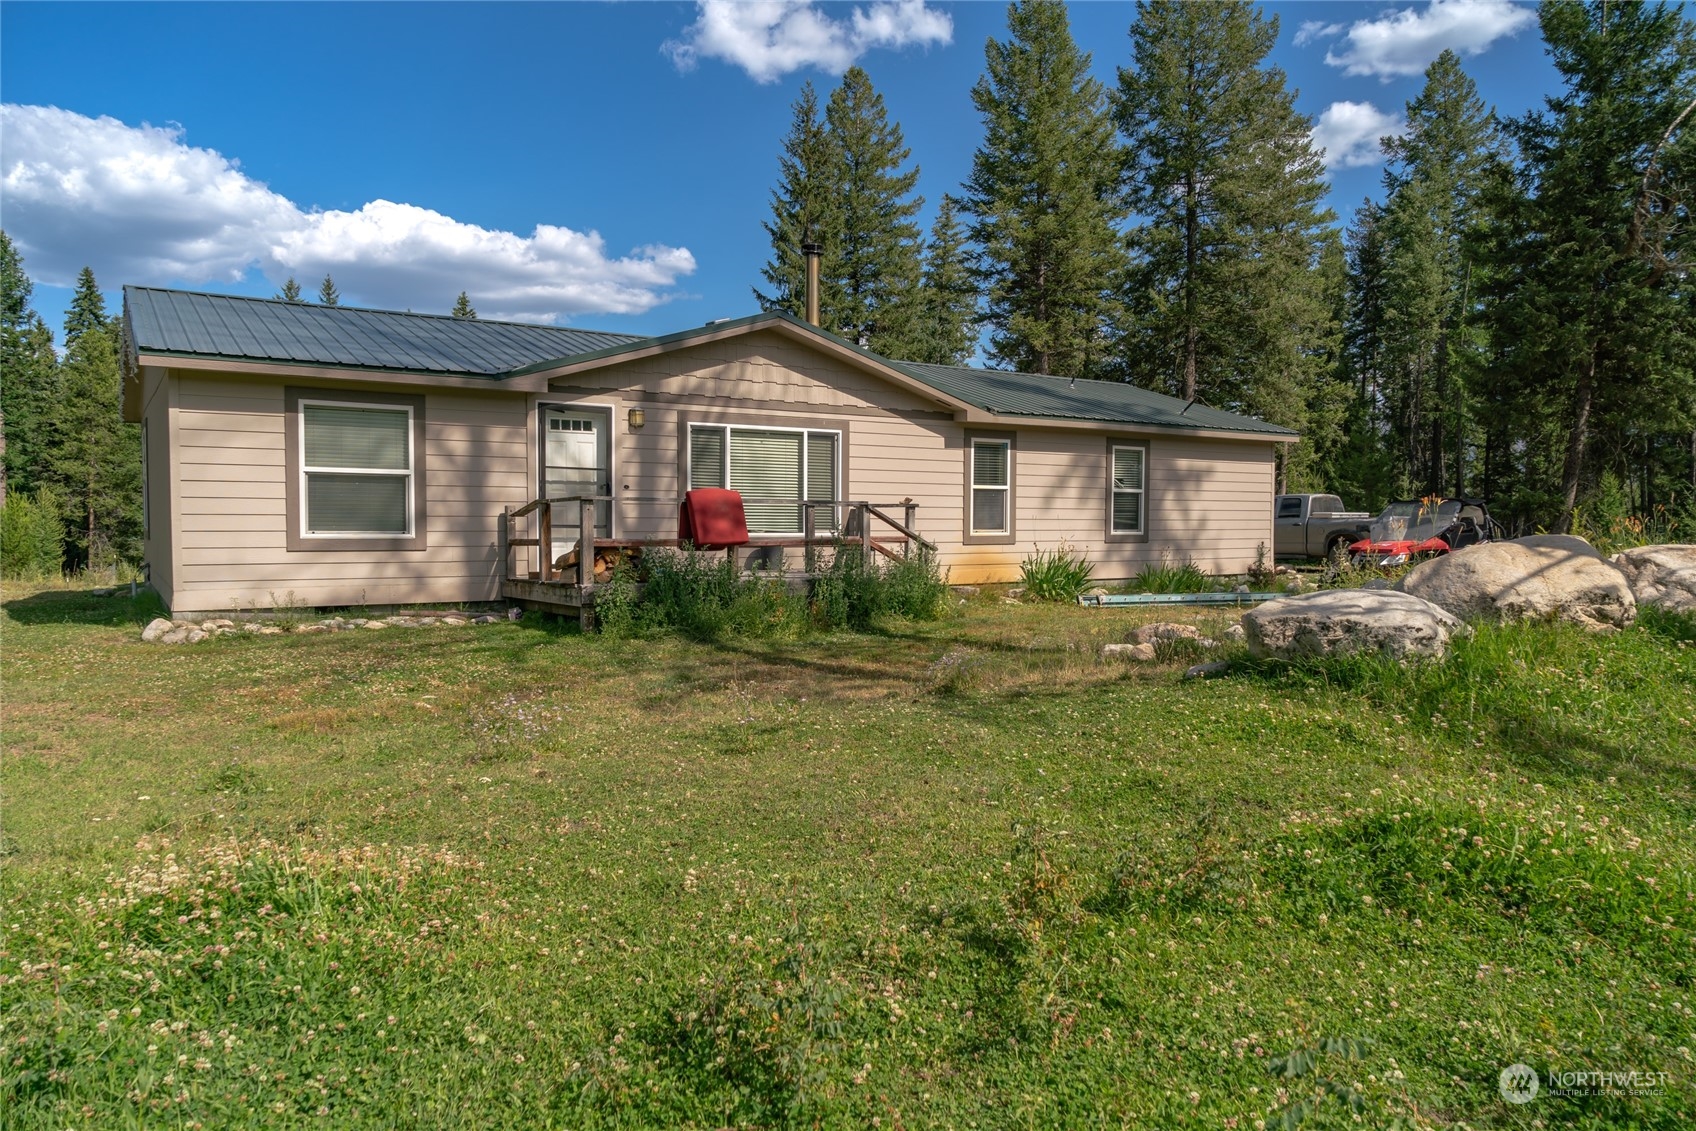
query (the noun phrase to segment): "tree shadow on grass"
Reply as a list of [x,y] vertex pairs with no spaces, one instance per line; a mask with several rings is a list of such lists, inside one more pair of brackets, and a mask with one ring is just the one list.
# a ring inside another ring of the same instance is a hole
[[144,589],[134,598],[129,596],[126,586],[113,596],[95,596],[92,589],[48,590],[6,601],[2,606],[10,620],[20,625],[69,624],[120,627],[145,625],[152,618],[165,615],[164,605],[153,591]]

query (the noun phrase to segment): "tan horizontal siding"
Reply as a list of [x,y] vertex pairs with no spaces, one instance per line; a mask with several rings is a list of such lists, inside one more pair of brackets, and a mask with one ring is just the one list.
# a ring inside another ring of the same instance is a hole
[[[174,452],[184,527],[177,535],[173,601],[184,608],[267,607],[285,595],[304,604],[401,603],[423,600],[487,600],[495,598],[497,517],[502,507],[520,505],[530,493],[528,416],[522,394],[427,390],[424,418],[426,470],[421,482],[428,507],[426,550],[387,553],[287,548],[284,382],[198,373],[180,377],[177,444]],[[359,402],[357,390],[321,389],[325,399]]]

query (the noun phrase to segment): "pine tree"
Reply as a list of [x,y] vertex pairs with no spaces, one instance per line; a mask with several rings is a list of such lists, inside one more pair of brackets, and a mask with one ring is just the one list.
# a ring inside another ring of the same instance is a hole
[[1342,336],[1338,375],[1349,389],[1342,447],[1327,468],[1327,489],[1352,501],[1356,508],[1375,511],[1392,498],[1406,493],[1393,480],[1381,391],[1384,383],[1384,252],[1381,234],[1382,208],[1368,198],[1357,210],[1344,238],[1345,288],[1341,313]]
[[[1541,30],[1564,89],[1542,109],[1506,125],[1522,156],[1516,184],[1496,225],[1491,276],[1493,368],[1503,395],[1500,410],[1516,424],[1512,474],[1518,481],[1522,518],[1571,530],[1582,491],[1602,483],[1601,470],[1632,470],[1627,462],[1677,450],[1696,417],[1696,327],[1686,272],[1696,235],[1689,222],[1689,169],[1696,147],[1696,29],[1681,11],[1662,6],[1594,2],[1584,5],[1547,2],[1540,11]],[[1643,467],[1641,479],[1668,479],[1664,469]],[[1558,483],[1551,493],[1538,481]]]
[[1265,63],[1277,37],[1278,21],[1245,2],[1197,4],[1144,0],[1132,29],[1132,67],[1120,69],[1115,117],[1128,145],[1130,206],[1139,219],[1130,236],[1133,254],[1120,359],[1126,376],[1140,384],[1311,432],[1309,412],[1334,347],[1335,309],[1322,269],[1334,216],[1320,204],[1327,189],[1321,161],[1310,145],[1311,120],[1298,112],[1282,71]]
[[461,290],[451,311],[452,317],[462,319],[475,319],[479,316],[471,304],[467,292]]
[[106,312],[104,297],[99,288],[91,267],[84,266],[79,273],[75,290],[66,314],[64,341],[65,347],[68,352],[84,335],[93,330],[102,330],[110,333],[110,321]]
[[339,306],[339,291],[334,283],[331,275],[327,273],[320,285],[318,296],[318,300],[321,305],[332,306]]
[[[800,318],[806,315],[806,263],[801,249],[808,243],[821,245],[826,263],[841,259],[841,186],[843,178],[839,148],[827,131],[812,84],[808,81],[793,106],[791,126],[779,159],[780,179],[771,196],[772,219],[762,224],[771,242],[773,257],[762,269],[761,276],[771,288],[769,295],[755,288],[753,293],[762,310],[784,310]],[[838,325],[833,318],[843,301],[833,276],[821,270],[820,318],[828,330]]]
[[280,290],[274,297],[279,300],[298,303],[302,301],[302,291],[296,279],[291,275]]
[[1382,372],[1379,388],[1394,462],[1409,494],[1466,494],[1469,455],[1475,444],[1467,390],[1482,361],[1482,337],[1476,312],[1475,247],[1486,223],[1483,196],[1493,165],[1501,160],[1501,146],[1494,122],[1454,53],[1446,50],[1428,68],[1423,92],[1407,105],[1407,133],[1385,140],[1387,199],[1378,226],[1382,259]]
[[971,274],[965,233],[959,221],[957,200],[945,194],[930,232],[925,254],[924,276],[919,301],[915,340],[903,360],[953,365],[966,364],[974,353],[977,335],[977,292]]
[[974,158],[961,209],[970,218],[969,233],[977,248],[972,271],[983,296],[983,322],[989,329],[988,355],[994,362],[1020,370],[1074,376],[1099,376],[1108,353],[1111,306],[1108,291],[1125,263],[1115,227],[1124,215],[1117,188],[1120,164],[1103,86],[1089,75],[1090,57],[1073,42],[1064,5],[1050,0],[1027,0],[1009,6],[1009,40],[986,44],[986,71],[971,91],[986,132]]
[[85,324],[68,347],[61,369],[59,397],[49,429],[50,439],[45,458],[45,477],[63,501],[70,540],[85,565],[103,565],[118,559],[137,560],[141,549],[141,469],[139,428],[121,423],[119,361],[110,333],[91,333]]
[[39,485],[46,426],[57,399],[58,360],[54,350],[52,332],[30,305],[34,285],[24,270],[22,259],[6,232],[0,230],[0,502],[6,491],[29,495]]
[[912,194],[920,173],[917,167],[902,171],[910,156],[899,124],[889,122],[883,99],[861,67],[850,67],[828,101],[825,113],[827,132],[838,151],[841,175],[839,240],[836,255],[821,263],[821,272],[832,276],[841,303],[826,324],[837,333],[886,355],[899,356],[911,351],[921,270],[920,230],[914,219],[924,201]]

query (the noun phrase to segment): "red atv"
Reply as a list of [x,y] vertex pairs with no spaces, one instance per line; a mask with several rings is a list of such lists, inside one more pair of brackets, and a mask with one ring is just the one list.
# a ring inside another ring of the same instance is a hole
[[1359,567],[1391,568],[1434,555],[1502,537],[1502,528],[1489,516],[1484,500],[1465,498],[1428,498],[1393,502],[1372,522],[1368,538],[1354,543],[1348,547],[1352,562]]

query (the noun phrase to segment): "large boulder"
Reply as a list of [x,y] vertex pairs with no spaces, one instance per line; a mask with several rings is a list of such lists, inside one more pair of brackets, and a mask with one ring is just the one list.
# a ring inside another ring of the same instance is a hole
[[1625,575],[1637,603],[1656,606],[1671,611],[1696,615],[1696,545],[1672,544],[1632,548],[1615,555],[1610,559]]
[[1414,568],[1397,583],[1396,590],[1426,599],[1461,618],[1500,621],[1551,619],[1568,621],[1592,630],[1607,631],[1631,626],[1636,616],[1636,602],[1626,576],[1619,567],[1600,557],[1586,541],[1570,536],[1541,536],[1527,539],[1479,544],[1430,559]]
[[1463,623],[1454,616],[1426,600],[1400,592],[1339,589],[1272,600],[1244,614],[1242,623],[1250,653],[1258,657],[1288,659],[1358,653],[1381,654],[1397,660],[1421,657],[1442,658],[1452,635],[1465,629]]

